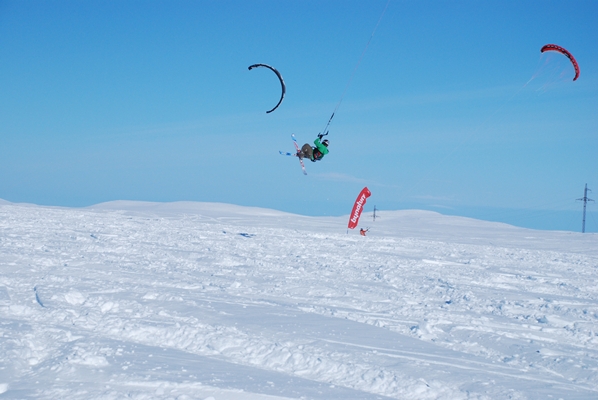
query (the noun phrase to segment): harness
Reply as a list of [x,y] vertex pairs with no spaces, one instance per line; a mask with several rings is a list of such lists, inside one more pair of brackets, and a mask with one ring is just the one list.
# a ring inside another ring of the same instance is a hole
[[323,156],[323,154],[318,148],[314,148],[313,151],[313,156],[314,160],[321,160]]

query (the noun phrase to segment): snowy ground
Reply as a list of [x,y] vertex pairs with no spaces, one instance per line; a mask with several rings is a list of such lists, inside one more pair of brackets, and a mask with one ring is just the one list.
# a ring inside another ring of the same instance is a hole
[[598,399],[598,235],[532,230],[421,211],[385,211],[375,223],[365,213],[360,224],[371,228],[367,238],[346,230],[346,217],[303,217],[270,210],[209,203],[155,203],[111,202],[84,209],[53,208],[2,202],[0,206],[0,398],[79,399],[322,399]]

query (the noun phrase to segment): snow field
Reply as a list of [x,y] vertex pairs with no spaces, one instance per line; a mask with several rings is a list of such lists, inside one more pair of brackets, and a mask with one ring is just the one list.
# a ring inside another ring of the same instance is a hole
[[386,221],[371,223],[368,237],[345,233],[345,218],[298,217],[274,211],[225,205],[181,203],[164,204],[116,202],[85,209],[66,209],[7,204],[0,206],[0,391],[7,398],[119,398],[310,399],[401,399],[592,398],[598,395],[598,290],[595,286],[598,264],[597,236],[533,231],[417,211],[387,212]]

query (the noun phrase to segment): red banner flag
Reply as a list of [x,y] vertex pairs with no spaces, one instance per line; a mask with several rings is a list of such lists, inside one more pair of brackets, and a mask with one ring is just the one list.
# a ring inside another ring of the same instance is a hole
[[354,229],[357,225],[367,198],[371,196],[370,190],[366,186],[360,193],[357,198],[354,204],[350,217],[348,225],[348,229]]

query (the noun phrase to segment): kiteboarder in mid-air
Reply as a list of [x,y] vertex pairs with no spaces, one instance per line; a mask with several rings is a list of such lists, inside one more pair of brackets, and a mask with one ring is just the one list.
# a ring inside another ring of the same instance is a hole
[[322,159],[325,155],[329,153],[328,146],[328,140],[322,140],[323,136],[328,135],[328,131],[326,134],[319,134],[314,143],[317,146],[313,147],[308,143],[307,143],[300,148],[294,134],[290,134],[296,150],[296,153],[279,151],[280,155],[292,156],[296,156],[299,160],[304,175],[307,175],[304,164],[303,159],[306,158],[314,162]]
[[321,160],[324,156],[329,153],[328,146],[329,143],[327,139],[322,140],[323,134],[319,134],[315,141],[314,140],[315,147],[313,147],[308,143],[304,144],[300,150],[298,151],[297,156],[301,159],[305,158],[309,159],[313,162]]

